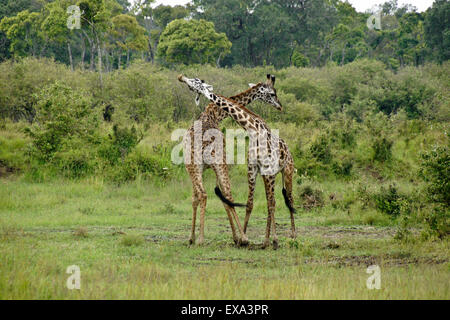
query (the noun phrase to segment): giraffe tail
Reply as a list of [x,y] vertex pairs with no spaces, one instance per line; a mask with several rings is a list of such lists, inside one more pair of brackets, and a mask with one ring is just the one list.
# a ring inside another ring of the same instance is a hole
[[225,197],[222,192],[218,186],[216,186],[215,189],[215,193],[220,199],[223,202],[229,206],[234,208],[235,207],[246,207],[246,205],[245,204],[235,203],[232,202]]
[[292,205],[291,201],[290,201],[288,196],[287,191],[284,187],[282,190],[282,192],[285,202],[286,205],[291,212],[296,213],[296,211],[294,207]]

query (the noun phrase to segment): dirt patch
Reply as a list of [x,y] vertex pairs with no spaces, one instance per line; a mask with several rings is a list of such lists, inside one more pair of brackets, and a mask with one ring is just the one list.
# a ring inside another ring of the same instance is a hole
[[423,264],[432,265],[444,264],[449,262],[448,259],[436,257],[415,257],[387,254],[386,255],[374,256],[367,255],[355,256],[333,256],[323,259],[319,259],[315,258],[305,259],[304,263],[311,264],[323,264],[332,265],[340,267],[357,266],[368,266],[372,265],[389,266],[402,266]]
[[366,170],[372,177],[380,182],[382,182],[384,181],[384,177],[372,166],[370,165],[366,167]]
[[298,228],[298,235],[307,236],[318,236],[326,238],[334,239],[351,238],[357,238],[376,239],[391,238],[396,234],[395,228],[377,228],[368,226],[368,227],[363,226],[359,227],[327,227],[316,226],[312,227],[304,227]]
[[197,263],[202,264],[206,264],[218,262],[228,262],[245,264],[250,265],[255,265],[258,263],[254,260],[252,259],[234,258],[230,257],[226,258],[212,257],[210,258],[198,258],[196,259]]
[[[318,238],[326,238],[330,240],[337,240],[346,238],[365,239],[391,239],[396,233],[396,229],[392,227],[353,226],[344,227],[338,226],[296,226],[296,232],[298,237]],[[290,221],[286,220],[285,223],[276,224],[277,226],[277,233],[279,237],[290,237]],[[260,238],[265,232],[265,228],[254,225],[249,227],[248,235],[250,239]]]

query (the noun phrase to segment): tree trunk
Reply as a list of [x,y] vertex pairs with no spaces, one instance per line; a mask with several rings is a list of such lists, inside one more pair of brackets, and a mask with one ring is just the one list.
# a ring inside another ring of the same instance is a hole
[[102,89],[103,87],[103,83],[102,66],[102,53],[101,46],[98,35],[95,31],[96,40],[97,44],[98,62],[98,73],[99,71],[100,85]]
[[149,38],[148,44],[150,56],[151,62],[153,65],[154,61],[154,55],[151,43],[150,35]]
[[84,70],[84,62],[85,58],[86,48],[85,42],[83,37],[81,34],[81,43],[82,47],[81,58],[81,69]]
[[118,69],[122,68],[121,67],[121,58],[122,54],[119,49],[118,58]]
[[95,46],[94,42],[91,42],[90,45],[90,66],[89,68],[92,72],[94,69],[94,65],[95,65],[94,61],[95,55]]
[[71,42],[67,41],[67,45],[69,57],[70,66],[72,71],[74,71],[73,60],[71,48],[70,43]]
[[126,65],[128,69],[130,58],[130,51],[131,50],[127,49],[127,62]]

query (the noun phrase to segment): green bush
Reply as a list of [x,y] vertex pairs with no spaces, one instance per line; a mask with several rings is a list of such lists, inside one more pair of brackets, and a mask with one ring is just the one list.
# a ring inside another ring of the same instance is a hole
[[118,184],[134,180],[140,175],[145,178],[155,177],[162,180],[172,177],[174,170],[171,160],[170,147],[159,144],[159,145],[153,147],[151,152],[145,151],[141,149],[136,149],[127,156],[123,161],[112,167],[112,180]]
[[448,147],[437,147],[432,150],[424,153],[421,156],[422,159],[421,164],[420,174],[428,184],[427,189],[427,193],[430,201],[434,202],[441,203],[448,207],[450,206],[450,153]]
[[422,234],[422,237],[426,239],[435,238],[442,239],[446,237],[450,234],[450,213],[448,207],[441,205],[436,205],[431,211],[427,211],[424,215],[423,220],[425,227],[425,229]]
[[55,164],[55,166],[59,168],[64,176],[71,178],[79,178],[95,172],[97,165],[96,161],[93,155],[93,150],[82,148],[78,148],[74,146],[72,148],[68,148],[61,152],[57,152],[54,157],[53,161]]
[[310,150],[311,155],[317,159],[318,160],[326,164],[331,162],[332,157],[331,150],[329,142],[328,137],[324,135],[322,135],[311,145]]
[[75,72],[71,72],[67,66],[48,59],[25,58],[16,62],[8,61],[0,64],[0,82],[2,85],[0,92],[0,118],[9,118],[15,121],[22,119],[33,121],[36,112],[34,108],[36,101],[36,94],[39,94],[43,88],[52,84],[56,81],[60,81],[73,88],[82,89],[92,89],[90,83],[91,83],[92,73],[86,73],[82,74]]
[[325,204],[324,203],[323,191],[314,188],[308,185],[302,187],[299,193],[300,200],[302,204],[303,208],[309,210],[316,207],[321,207]]
[[373,154],[372,158],[373,160],[382,162],[389,161],[392,157],[392,150],[393,142],[387,138],[385,137],[375,137],[373,142],[372,144]]
[[370,99],[375,101],[379,111],[381,111],[388,115],[394,114],[402,109],[406,111],[408,118],[413,119],[421,116],[420,106],[425,103],[429,103],[435,94],[435,90],[431,88],[420,79],[408,75],[404,76],[402,75],[387,80],[383,85],[383,90],[376,93],[378,94],[371,95]]
[[405,196],[399,194],[397,187],[394,185],[390,185],[387,189],[381,186],[380,192],[374,195],[375,204],[377,209],[383,213],[396,217],[401,214],[400,213],[409,211],[409,203]]
[[292,56],[292,64],[296,67],[307,67],[310,63],[309,59],[299,52],[297,51],[295,51]]
[[113,165],[117,163],[117,161],[121,159],[123,161],[130,152],[135,148],[142,138],[142,134],[139,134],[134,126],[130,128],[120,128],[116,123],[113,127],[113,133],[108,135],[109,139],[105,139],[99,149],[99,155]]
[[74,146],[70,143],[72,139],[76,138],[85,143],[94,143],[98,138],[98,112],[93,107],[92,99],[88,93],[83,91],[75,91],[71,88],[56,81],[55,83],[45,88],[36,97],[35,111],[36,110],[35,122],[32,127],[28,128],[27,132],[32,139],[32,154],[39,160],[44,162],[51,161],[55,153],[65,148],[75,147],[76,148],[86,148],[86,145],[82,145]]
[[347,177],[351,175],[351,172],[353,167],[353,163],[351,160],[347,159],[346,159],[341,162],[333,162],[332,167],[335,174],[341,176]]

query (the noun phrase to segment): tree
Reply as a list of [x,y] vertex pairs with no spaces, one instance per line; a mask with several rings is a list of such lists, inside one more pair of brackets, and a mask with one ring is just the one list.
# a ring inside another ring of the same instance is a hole
[[45,10],[47,11],[47,15],[45,19],[42,24],[42,29],[45,34],[50,40],[54,41],[59,44],[64,44],[67,46],[67,50],[69,57],[69,61],[72,71],[74,68],[73,63],[73,59],[70,41],[72,32],[67,26],[67,8],[70,4],[70,1],[58,0],[57,1],[46,4]]
[[427,10],[424,25],[426,44],[433,50],[434,55],[438,61],[442,62],[450,58],[450,0],[436,0],[431,8]]
[[324,37],[337,22],[337,12],[335,3],[340,1],[324,0],[263,0],[259,1],[247,0],[194,0],[194,17],[203,18],[213,22],[219,32],[225,32],[227,36],[233,43],[231,59],[227,59],[228,64],[240,64],[250,66],[261,65],[265,63],[281,67],[287,66],[291,64],[292,55],[300,44],[306,52],[300,52],[308,57],[310,61],[314,62],[321,59],[324,49]]
[[118,68],[120,68],[122,51],[125,51],[127,55],[127,66],[129,65],[130,57],[130,51],[134,50],[137,51],[146,51],[148,44],[148,40],[146,34],[146,30],[139,25],[135,17],[125,14],[121,14],[112,18],[112,25],[110,31],[113,40],[120,51],[118,55]]
[[[42,2],[38,0],[4,0],[0,2],[0,21],[5,17],[11,17],[16,15],[20,12],[26,10],[33,12],[40,10],[42,6]],[[6,59],[11,57],[9,48],[11,43],[5,33],[0,30],[0,62]]]
[[424,63],[425,57],[427,53],[424,35],[423,16],[419,13],[413,12],[403,14],[399,20],[400,24],[398,39],[398,54],[401,65],[413,64],[417,66]]
[[37,56],[41,56],[44,50],[45,46],[43,35],[38,26],[40,26],[42,17],[39,13],[26,10],[19,12],[16,16],[10,17],[4,17],[0,23],[0,31],[4,32],[10,41],[10,52],[15,56],[23,56],[30,55],[34,57]]
[[189,12],[186,7],[178,5],[173,7],[168,5],[160,5],[153,9],[153,17],[156,24],[163,30],[171,21],[178,19],[182,19],[188,16]]
[[123,11],[123,7],[113,0],[82,0],[77,3],[82,13],[81,20],[83,32],[90,44],[91,52],[91,71],[93,68],[93,60],[95,49],[97,49],[98,61],[98,70],[100,77],[100,84],[103,85],[102,68],[102,43],[105,32],[108,28],[110,21],[113,16],[117,15]]
[[196,63],[203,64],[216,62],[218,63],[223,56],[229,53],[232,45],[224,33],[217,33],[214,28],[214,24],[205,20],[191,20],[187,21],[182,19],[177,19],[168,24],[161,36],[157,52],[160,57],[171,63],[178,63],[191,64]]
[[164,5],[160,5],[153,9],[151,5],[155,0],[136,0],[134,11],[137,19],[142,26],[146,29],[148,37],[149,61],[154,62],[155,53],[161,33],[168,23],[176,19],[182,19],[189,15],[189,11],[186,7],[177,5],[173,7]]

